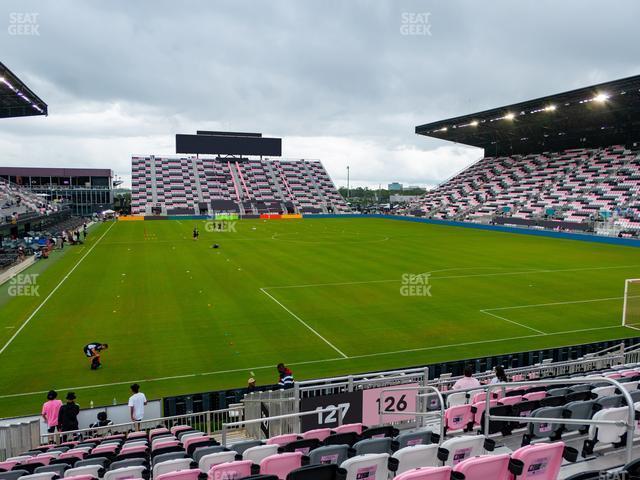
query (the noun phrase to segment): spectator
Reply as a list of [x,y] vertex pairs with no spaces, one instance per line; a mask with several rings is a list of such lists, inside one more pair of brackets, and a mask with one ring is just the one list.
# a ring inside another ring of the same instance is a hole
[[496,366],[494,372],[495,376],[491,379],[490,383],[492,384],[501,383],[507,383],[508,381],[504,368],[501,366]]
[[294,379],[292,371],[286,367],[283,363],[277,365],[279,377],[278,384],[281,389],[289,389],[294,387]]
[[456,381],[453,387],[454,390],[464,390],[476,388],[480,387],[480,383],[477,379],[473,377],[473,371],[470,366],[466,366],[464,370],[464,376],[460,379]]
[[108,419],[107,413],[103,411],[104,412],[99,412],[97,415],[97,422],[94,423],[89,426],[92,428],[104,427],[113,425],[112,421]]
[[247,393],[252,393],[256,391],[256,382],[254,378],[249,378],[247,388]]
[[147,403],[147,399],[143,393],[139,391],[140,387],[137,383],[133,383],[130,388],[132,393],[128,401],[128,405],[130,409],[130,414],[132,422],[136,422],[136,430],[139,430],[139,422],[143,420],[144,416],[144,407]]
[[77,417],[80,411],[79,407],[75,402],[76,396],[74,392],[69,392],[66,396],[66,404],[62,405],[59,411],[58,422],[61,431],[65,432],[70,431],[78,430],[78,422]]
[[53,434],[57,430],[59,430],[58,425],[58,418],[60,409],[62,406],[62,401],[57,398],[57,392],[53,390],[50,390],[47,395],[47,401],[43,404],[42,411],[42,417],[46,424],[48,433]]

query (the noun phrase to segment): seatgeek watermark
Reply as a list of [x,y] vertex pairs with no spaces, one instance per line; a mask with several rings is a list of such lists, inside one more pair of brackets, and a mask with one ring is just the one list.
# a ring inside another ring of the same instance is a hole
[[402,12],[401,17],[400,34],[406,36],[432,36],[430,19],[431,13],[429,12]]
[[429,281],[430,274],[427,273],[417,274],[406,273],[402,275],[401,280],[400,294],[407,297],[411,296],[412,297],[431,297],[431,285]]
[[9,282],[8,293],[11,296],[15,297],[22,296],[39,297],[39,289],[38,280],[39,274],[19,274],[12,277]]
[[205,231],[210,233],[214,232],[229,233],[237,233],[236,227],[237,221],[222,220],[218,220],[211,218],[205,222]]
[[34,12],[10,12],[9,17],[8,34],[12,36],[40,36],[38,16],[41,14]]

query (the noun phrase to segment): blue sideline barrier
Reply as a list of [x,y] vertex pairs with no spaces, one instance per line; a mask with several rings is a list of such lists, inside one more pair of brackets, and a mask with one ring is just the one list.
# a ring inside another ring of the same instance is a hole
[[520,234],[563,239],[627,246],[636,247],[640,247],[640,240],[629,238],[607,237],[593,234],[562,232],[546,230],[539,230],[515,227],[481,224],[466,222],[452,221],[393,215],[373,214],[305,214],[303,218],[373,218],[412,222],[474,229],[496,231],[506,233]]

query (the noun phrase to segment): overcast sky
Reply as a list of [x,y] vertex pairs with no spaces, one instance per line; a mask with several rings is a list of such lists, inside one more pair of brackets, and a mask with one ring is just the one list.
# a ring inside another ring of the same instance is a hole
[[[254,131],[283,138],[283,157],[321,159],[338,186],[346,184],[346,166],[350,165],[352,185],[384,185],[392,181],[425,186],[439,183],[479,158],[482,151],[414,135],[416,125],[640,73],[640,2],[634,0],[610,2],[542,0],[469,1],[351,0],[265,0],[11,1],[4,0],[0,5],[0,60],[30,86],[49,106],[49,117],[0,120],[0,166],[55,166],[111,168],[129,183],[131,154],[175,154],[175,133],[195,133],[196,129]],[[35,20],[35,27],[25,29],[31,35],[16,35],[16,24]]]

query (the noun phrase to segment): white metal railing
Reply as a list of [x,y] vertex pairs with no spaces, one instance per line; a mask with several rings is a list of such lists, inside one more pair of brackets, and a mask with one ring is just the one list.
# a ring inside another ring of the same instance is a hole
[[585,425],[608,425],[625,426],[627,435],[626,450],[626,463],[631,462],[633,455],[633,441],[635,426],[635,409],[633,400],[629,392],[624,388],[622,384],[615,380],[607,377],[585,377],[578,378],[551,380],[551,379],[543,381],[547,385],[560,385],[594,383],[609,383],[617,388],[624,397],[629,410],[629,414],[626,422],[586,419],[553,418],[539,417],[529,417],[492,415],[490,405],[491,391],[498,388],[535,386],[539,382],[521,382],[501,383],[489,385],[487,388],[485,403],[487,407],[485,411],[484,424],[484,433],[488,434],[491,420],[498,421],[516,421],[522,423],[546,423],[550,424],[555,423]]
[[312,415],[318,415],[319,413],[332,412],[336,410],[338,426],[342,426],[344,411],[340,406],[332,406],[326,408],[303,412],[299,412],[261,418],[224,423],[222,424],[221,435],[221,443],[223,447],[227,447],[227,432],[229,428],[233,428],[240,429],[248,425],[257,424],[266,424],[268,431],[272,423],[278,421],[287,421],[291,419],[298,420],[302,417]]
[[[440,418],[440,439],[444,439],[444,416],[445,410],[443,397],[441,393],[436,387],[430,386],[422,386],[420,387],[397,387],[385,389],[380,392],[379,401],[379,421],[380,425],[384,424],[383,417],[386,415],[399,415],[415,417],[419,417],[423,420],[428,417]],[[390,392],[398,392],[400,391],[416,391],[416,411],[412,412],[407,412],[397,409],[393,412],[387,412],[382,409],[384,394]],[[422,396],[427,403],[432,395],[436,396],[439,406],[439,411],[430,411],[425,407],[425,411],[421,411],[419,399]],[[431,392],[426,394],[423,392]]]
[[128,432],[138,430],[145,430],[160,427],[170,428],[179,425],[188,425],[209,435],[220,433],[225,422],[239,418],[244,419],[244,407],[240,405],[224,409],[187,414],[181,415],[146,419],[139,422],[128,422],[105,426],[97,427],[40,435],[40,443],[44,444],[76,438],[84,439]]

